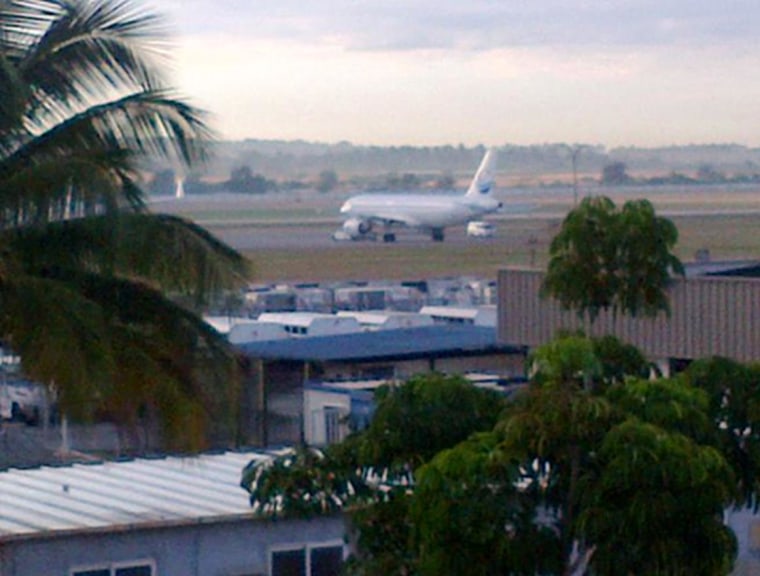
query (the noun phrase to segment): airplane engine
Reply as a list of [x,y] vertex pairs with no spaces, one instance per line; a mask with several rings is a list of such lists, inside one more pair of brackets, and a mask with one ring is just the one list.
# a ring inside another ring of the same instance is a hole
[[344,231],[353,238],[363,236],[369,233],[372,228],[372,222],[356,218],[350,218],[344,222],[343,227]]

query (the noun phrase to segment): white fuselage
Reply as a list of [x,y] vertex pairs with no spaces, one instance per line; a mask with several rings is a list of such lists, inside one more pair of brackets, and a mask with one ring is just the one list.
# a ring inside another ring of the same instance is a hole
[[397,223],[412,227],[432,229],[462,224],[499,209],[501,203],[490,197],[449,196],[429,194],[365,194],[349,198],[340,209],[341,213],[347,217],[371,221],[380,221],[388,223]]
[[346,219],[341,229],[332,235],[336,239],[375,239],[373,228],[377,225],[383,226],[383,242],[395,242],[395,234],[389,230],[394,226],[403,226],[430,231],[433,241],[443,241],[445,228],[449,226],[460,225],[479,218],[485,214],[497,211],[502,204],[490,196],[494,186],[495,162],[495,151],[491,148],[485,154],[465,194],[460,196],[428,194],[365,194],[349,198],[341,208],[341,212]]

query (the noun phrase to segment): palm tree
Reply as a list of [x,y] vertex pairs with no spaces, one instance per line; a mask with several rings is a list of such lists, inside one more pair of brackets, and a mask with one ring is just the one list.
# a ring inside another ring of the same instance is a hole
[[136,422],[138,410],[159,415],[176,446],[199,440],[208,409],[230,396],[235,357],[216,333],[170,295],[192,295],[199,304],[215,290],[245,278],[245,259],[200,227],[177,217],[149,213],[140,184],[140,161],[160,157],[186,166],[204,160],[211,135],[201,112],[177,98],[166,87],[160,75],[166,44],[161,18],[128,0],[0,0],[0,337],[21,356],[25,373],[41,382],[54,383],[62,409],[70,414],[108,408],[127,422]]

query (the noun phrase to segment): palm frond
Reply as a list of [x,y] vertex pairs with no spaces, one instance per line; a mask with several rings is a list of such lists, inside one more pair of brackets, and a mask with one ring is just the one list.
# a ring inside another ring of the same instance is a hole
[[[216,238],[205,229],[190,221],[176,216],[160,214],[151,216],[131,214],[119,219],[121,238],[116,270],[129,270],[136,275],[153,280],[166,289],[195,295],[198,303],[203,303],[210,294],[217,293],[222,289],[242,285],[250,275],[250,264],[241,254]],[[160,247],[161,257],[154,254],[156,247]]]
[[[160,292],[144,284],[119,278],[108,278],[98,274],[58,272],[55,279],[72,287],[99,308],[109,327],[110,345],[115,368],[111,378],[111,386],[99,391],[105,405],[109,405],[116,399],[122,410],[135,410],[147,405],[158,411],[167,429],[172,429],[171,422],[190,417],[193,426],[201,425],[199,418],[212,416],[229,417],[233,412],[239,381],[239,368],[235,351],[226,339],[196,315],[169,300]],[[173,410],[167,399],[174,403],[182,403],[187,409],[184,415]],[[126,394],[133,400],[127,404],[119,404]]]
[[[144,205],[144,195],[136,184],[138,176],[134,168],[137,157],[163,157],[175,162],[189,165],[205,159],[208,143],[212,136],[198,110],[162,93],[136,93],[117,101],[94,107],[59,124],[42,134],[20,143],[17,138],[10,138],[18,147],[10,154],[0,158],[0,211],[18,207],[18,196],[37,201],[45,196],[49,204],[66,197],[78,204],[96,205],[99,194],[105,208],[109,202],[141,209]],[[7,140],[0,131],[0,149]]]
[[66,158],[65,163],[56,158],[35,157],[34,161],[6,173],[8,177],[0,179],[0,229],[31,225],[36,225],[73,217],[112,212],[121,208],[128,208],[135,211],[144,210],[145,204],[142,191],[133,180],[138,177],[131,167],[131,160],[128,153],[117,151],[99,153],[95,151],[77,153]]
[[[17,64],[26,82],[34,87],[36,96],[34,109],[40,106],[50,114],[67,115],[94,100],[109,100],[115,92],[140,90],[161,85],[159,70],[154,60],[162,54],[162,39],[166,34],[160,17],[127,0],[118,1],[100,0],[63,0],[57,3],[59,9],[38,37],[29,38],[27,50]],[[39,6],[27,7],[27,12],[34,12]]]
[[[17,133],[24,127],[22,122],[26,102],[30,93],[29,89],[22,81],[17,70],[0,48],[0,134]],[[3,154],[3,142],[0,138],[0,154]]]
[[0,5],[0,38],[5,56],[16,63],[22,60],[31,45],[42,35],[53,20],[61,14],[61,2],[54,0],[4,0]]
[[[159,91],[146,91],[131,94],[120,99],[92,107],[53,126],[43,133],[31,135],[22,141],[16,141],[16,147],[13,153],[0,160],[0,178],[10,173],[13,169],[39,157],[54,158],[65,161],[67,157],[90,152],[119,151],[123,153],[128,149],[133,156],[161,157],[189,164],[205,160],[208,142],[213,136],[200,111],[165,92]],[[0,141],[8,139],[8,135],[0,134]]]
[[91,403],[108,383],[113,372],[113,360],[104,319],[98,306],[69,286],[54,279],[15,274],[4,276],[0,284],[0,329],[6,342],[21,356],[25,373],[35,380],[55,387],[61,392],[60,401],[69,413],[76,413]]
[[167,298],[161,291],[194,295],[200,304],[212,292],[242,283],[248,276],[246,259],[199,226],[178,217],[148,214],[140,186],[139,161],[145,157],[166,159],[172,164],[191,165],[204,160],[212,135],[200,111],[177,98],[163,87],[159,66],[164,38],[161,19],[132,0],[0,0],[0,335],[20,354],[30,377],[55,384],[65,411],[120,404],[122,415],[131,419],[142,405],[162,413],[167,431],[199,430],[208,407],[222,402],[213,390],[222,391],[226,402],[235,371],[235,358],[225,340],[190,311]]
[[154,286],[164,289],[193,295],[200,301],[217,291],[244,283],[250,274],[248,261],[239,253],[196,224],[176,216],[145,213],[120,213],[115,214],[61,221],[42,227],[27,227],[8,231],[0,238],[9,251],[24,265],[28,273],[44,270],[87,270],[103,274],[141,280]]

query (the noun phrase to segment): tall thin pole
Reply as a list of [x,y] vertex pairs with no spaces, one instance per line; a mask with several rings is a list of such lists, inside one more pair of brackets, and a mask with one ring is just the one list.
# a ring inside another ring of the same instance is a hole
[[572,150],[571,161],[572,159],[573,175],[573,180],[574,202],[574,206],[577,206],[578,200],[578,190],[577,167],[577,163],[579,154],[581,150],[581,146],[575,146]]
[[576,144],[572,146],[565,144],[562,145],[570,152],[573,174],[573,205],[577,207],[579,193],[577,169],[578,167],[578,159],[581,151],[587,148],[588,146],[580,144]]

